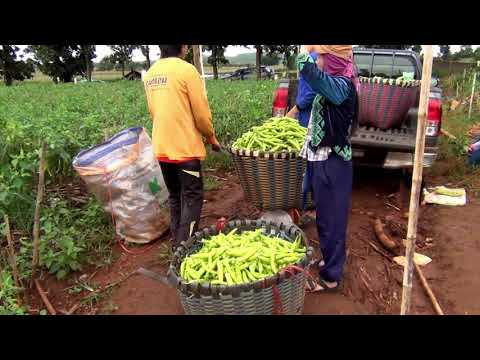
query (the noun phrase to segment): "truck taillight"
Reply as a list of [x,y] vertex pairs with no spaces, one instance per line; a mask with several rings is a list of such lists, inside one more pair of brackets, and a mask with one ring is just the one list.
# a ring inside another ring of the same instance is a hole
[[442,111],[442,107],[441,96],[436,94],[431,94],[428,105],[427,121],[426,136],[438,136],[441,128]]
[[281,87],[276,90],[274,101],[273,104],[273,115],[274,117],[281,116],[285,116],[287,110],[288,102],[288,88]]

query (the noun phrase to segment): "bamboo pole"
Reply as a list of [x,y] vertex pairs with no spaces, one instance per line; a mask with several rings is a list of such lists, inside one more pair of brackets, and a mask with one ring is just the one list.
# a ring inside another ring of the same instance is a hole
[[468,119],[472,118],[471,117],[473,101],[474,97],[477,73],[475,70],[473,77],[472,91],[471,95],[469,108]]
[[433,58],[433,45],[423,45],[424,54],[423,67],[417,128],[415,153],[415,157],[413,171],[411,195],[410,201],[408,225],[406,251],[406,263],[404,269],[401,310],[402,315],[408,314],[410,309],[411,301],[413,270],[414,266],[413,261],[417,231],[419,202],[421,189],[423,168],[423,161],[425,145],[426,122],[427,110],[431,81],[431,77]]
[[438,315],[444,315],[444,314],[436,298],[427,281],[420,267],[417,263],[414,263],[417,274],[418,275],[423,286],[425,291],[430,299],[433,307],[437,314]]
[[47,147],[46,142],[43,142],[40,151],[39,181],[38,183],[36,204],[34,217],[33,240],[33,248],[32,271],[32,278],[34,277],[36,269],[38,265],[39,261],[40,235],[40,214],[44,191],[45,158]]

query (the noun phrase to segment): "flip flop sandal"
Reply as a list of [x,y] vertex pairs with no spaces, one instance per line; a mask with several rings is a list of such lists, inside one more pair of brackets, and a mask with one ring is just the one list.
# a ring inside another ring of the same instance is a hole
[[316,282],[312,279],[311,278],[307,278],[306,281],[306,286],[305,291],[308,293],[315,293],[324,291],[324,289]]
[[319,286],[324,289],[320,290],[320,291],[326,293],[333,293],[337,292],[340,288],[340,281],[339,283],[338,281],[336,286],[332,288],[327,285],[325,281],[325,280],[320,277],[318,283]]

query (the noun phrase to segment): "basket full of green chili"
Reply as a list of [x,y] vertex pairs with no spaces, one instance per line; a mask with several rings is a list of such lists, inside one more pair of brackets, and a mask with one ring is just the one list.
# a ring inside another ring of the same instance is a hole
[[287,118],[272,118],[260,126],[255,126],[234,142],[230,150],[236,171],[245,194],[246,199],[262,210],[283,210],[302,207],[302,181],[306,166],[306,161],[298,155],[304,143],[307,130],[298,124],[298,120]]
[[305,284],[308,273],[309,263],[314,250],[307,245],[305,235],[298,227],[257,220],[238,220],[229,222],[221,228],[213,226],[197,233],[177,248],[168,272],[168,279],[177,289],[183,307],[187,315],[271,315],[276,314],[297,315],[302,313],[305,293]]

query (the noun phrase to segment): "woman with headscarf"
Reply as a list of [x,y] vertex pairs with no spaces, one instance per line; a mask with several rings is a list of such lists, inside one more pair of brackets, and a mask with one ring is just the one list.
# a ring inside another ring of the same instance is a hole
[[[307,290],[314,292],[321,291],[333,291],[339,288],[343,275],[343,269],[346,259],[346,235],[351,196],[353,172],[350,137],[357,123],[358,107],[358,80],[354,71],[352,45],[304,45],[297,60],[297,64],[301,75],[316,94],[313,104],[305,142],[300,155],[308,161],[304,184],[304,203],[308,192],[313,190],[314,201],[316,209],[316,222],[323,259],[319,266],[319,282],[307,281]],[[319,54],[317,62],[308,54],[313,51]]]
[[[287,113],[286,117],[297,118],[301,126],[307,128],[310,118],[312,107],[313,101],[316,95],[316,94],[302,75],[300,74],[299,78],[298,89],[295,106]],[[310,55],[312,57],[313,61],[317,61],[318,55],[316,52],[311,52]]]

